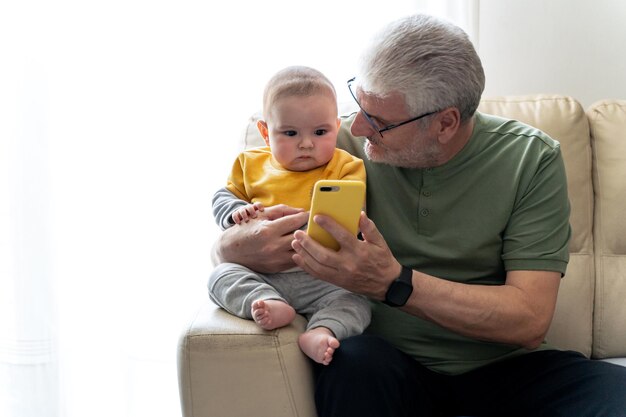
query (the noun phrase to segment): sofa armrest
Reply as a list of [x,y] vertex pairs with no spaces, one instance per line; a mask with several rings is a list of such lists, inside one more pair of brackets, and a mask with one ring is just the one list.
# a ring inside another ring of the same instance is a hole
[[308,358],[301,352],[297,343],[298,335],[304,331],[306,320],[299,315],[289,326],[271,331],[264,331],[252,321],[235,317],[207,301],[199,310],[180,337],[178,348],[178,375],[182,412],[184,417],[207,417],[211,416],[228,417],[242,416],[269,417],[316,417],[313,396],[313,368]]

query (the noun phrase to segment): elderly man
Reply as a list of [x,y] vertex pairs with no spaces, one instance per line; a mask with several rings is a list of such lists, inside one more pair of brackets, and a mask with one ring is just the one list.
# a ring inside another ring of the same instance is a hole
[[453,25],[428,16],[416,15],[391,23],[364,53],[359,73],[348,85],[361,110],[344,123],[353,134],[340,136],[339,146],[366,160],[368,198],[367,213],[360,218],[361,241],[325,216],[314,219],[342,244],[337,253],[322,247],[297,228],[306,222],[306,215],[281,205],[270,209],[277,220],[251,223],[223,234],[214,252],[218,260],[243,263],[251,268],[270,272],[296,264],[315,277],[372,299],[373,321],[365,334],[343,340],[329,366],[319,369],[316,398],[319,416],[452,416],[462,414],[480,416],[626,416],[626,368],[589,360],[579,353],[559,351],[543,342],[554,312],[560,279],[566,271],[570,233],[566,178],[559,143],[529,125],[476,112],[484,86],[484,74],[479,57],[465,33]]

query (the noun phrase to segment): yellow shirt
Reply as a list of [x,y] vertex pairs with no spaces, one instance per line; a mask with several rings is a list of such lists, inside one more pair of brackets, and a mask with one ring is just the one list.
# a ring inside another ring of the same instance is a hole
[[226,188],[240,199],[253,203],[259,202],[268,207],[279,204],[285,204],[289,206],[309,210],[314,185],[318,180],[332,179],[358,180],[365,183],[366,175],[363,161],[340,149],[336,149],[332,158],[327,164],[312,170],[299,172],[286,170],[273,158],[269,147],[262,147],[244,151],[238,157],[233,166]]

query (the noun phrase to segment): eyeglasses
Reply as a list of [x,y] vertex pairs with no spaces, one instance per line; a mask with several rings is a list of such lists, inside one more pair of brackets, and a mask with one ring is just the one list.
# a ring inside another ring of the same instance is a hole
[[357,77],[354,77],[347,81],[348,88],[353,98],[359,107],[364,117],[373,129],[377,131],[382,137],[382,133],[390,130],[404,125],[418,120],[433,114],[437,113],[439,111],[434,111],[426,113],[402,122],[394,124],[387,125],[381,129],[378,125],[372,118],[361,106],[354,93],[352,89],[352,84]]

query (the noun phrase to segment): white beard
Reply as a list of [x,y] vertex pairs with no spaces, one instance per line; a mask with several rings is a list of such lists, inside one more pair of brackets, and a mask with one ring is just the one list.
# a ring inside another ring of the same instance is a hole
[[364,150],[367,156],[372,162],[383,163],[393,166],[415,169],[430,168],[440,165],[440,161],[441,151],[436,140],[415,140],[411,142],[409,146],[399,151],[390,149],[378,140],[367,139],[364,144]]

